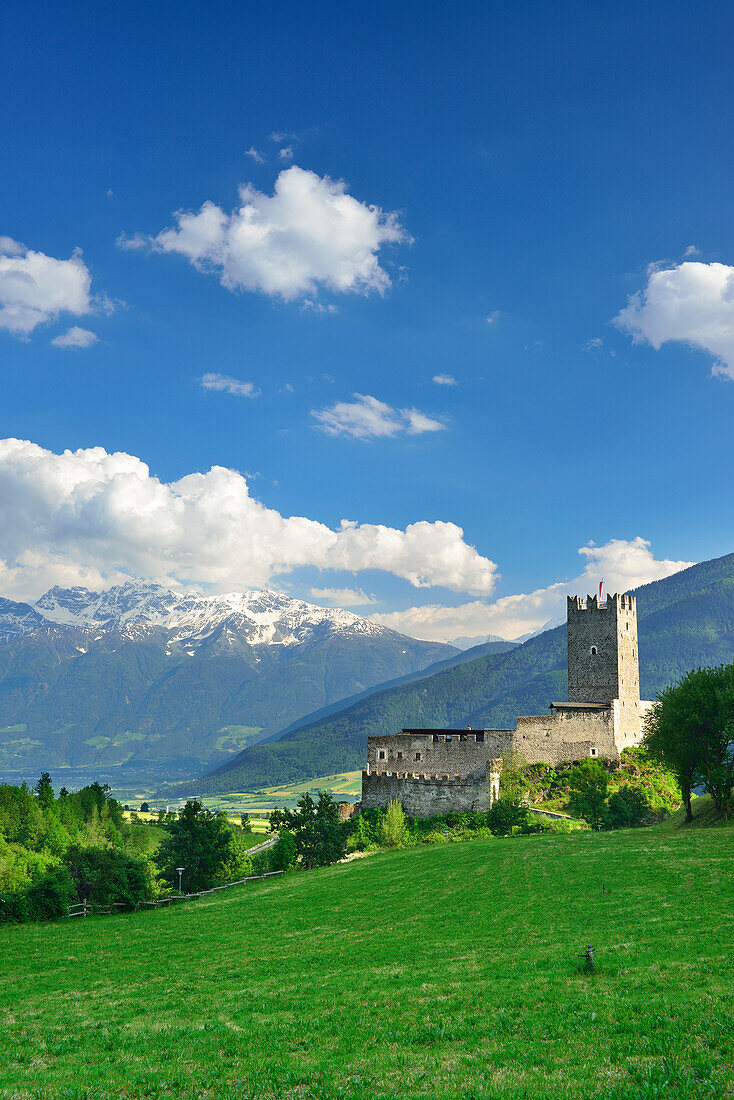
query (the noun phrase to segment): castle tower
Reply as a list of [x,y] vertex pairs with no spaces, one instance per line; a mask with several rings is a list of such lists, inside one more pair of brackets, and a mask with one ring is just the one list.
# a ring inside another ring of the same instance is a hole
[[606,603],[600,603],[596,597],[567,597],[568,693],[569,702],[611,703],[615,699],[638,703],[640,699],[637,628],[636,597],[624,594],[607,595]]

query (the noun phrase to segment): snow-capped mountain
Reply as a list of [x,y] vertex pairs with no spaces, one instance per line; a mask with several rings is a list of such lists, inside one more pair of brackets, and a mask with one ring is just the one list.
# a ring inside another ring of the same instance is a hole
[[[305,642],[317,631],[369,637],[376,637],[390,633],[387,629],[342,609],[317,606],[269,590],[254,590],[210,596],[180,592],[149,582],[131,581],[97,594],[80,587],[64,589],[55,586],[31,607],[49,623],[76,628],[98,634],[114,631],[132,638],[139,638],[154,631],[167,631],[176,642],[201,642],[224,625],[249,645],[292,645]],[[33,620],[25,616],[23,630],[34,628]]]
[[245,747],[276,733],[304,715],[382,683],[418,671],[455,653],[451,647],[411,639],[342,609],[320,607],[271,591],[248,591],[211,596],[175,590],[145,581],[132,581],[102,592],[54,587],[32,605],[0,599],[0,778],[19,768],[91,767],[110,766],[127,769],[128,774],[195,775]]

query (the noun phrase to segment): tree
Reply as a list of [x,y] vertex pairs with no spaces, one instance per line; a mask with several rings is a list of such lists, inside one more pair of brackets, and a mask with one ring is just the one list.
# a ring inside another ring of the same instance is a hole
[[65,855],[65,862],[80,900],[88,900],[101,904],[120,902],[133,906],[146,898],[148,890],[145,864],[114,848],[86,847],[75,845]]
[[55,801],[53,789],[49,772],[43,772],[38,781],[35,788],[39,803],[44,812],[52,808]]
[[168,834],[158,850],[157,861],[161,869],[161,877],[172,886],[179,883],[178,867],[184,867],[184,882],[188,892],[196,892],[207,889],[215,883],[234,855],[231,830],[226,819],[205,809],[199,800],[188,800],[177,820],[169,825]]
[[732,811],[732,793],[734,789],[734,665],[694,669],[672,686],[660,693],[647,717],[644,744],[651,756],[668,766],[677,776],[686,805],[686,820],[692,821],[691,789],[699,780],[712,797],[719,816],[728,818]]
[[608,776],[606,771],[597,760],[587,759],[572,769],[569,775],[570,801],[571,810],[593,826],[599,826],[603,821],[608,788]]
[[317,804],[307,792],[299,799],[296,810],[274,810],[270,816],[271,831],[277,831],[282,828],[291,832],[294,838],[297,856],[306,868],[329,865],[340,859],[344,851],[345,826],[339,821],[338,806],[327,792],[320,791]]
[[527,807],[518,798],[502,797],[494,802],[487,814],[487,823],[494,836],[504,836],[511,835],[514,827],[526,828],[528,824],[529,812]]
[[387,848],[399,848],[404,845],[408,837],[408,831],[405,814],[402,805],[396,798],[389,802],[385,815],[380,824],[379,833],[380,844]]
[[611,828],[625,828],[641,824],[650,814],[651,809],[644,791],[626,784],[609,797],[608,810],[608,822]]
[[295,863],[297,857],[296,848],[296,841],[293,833],[283,827],[278,839],[271,852],[270,865],[273,871],[285,871],[291,868]]
[[509,751],[501,755],[500,788],[501,797],[512,799],[518,802],[522,800],[528,789],[528,780],[527,775],[528,761],[519,752]]
[[149,813],[150,811],[149,802],[141,802],[140,809],[140,813]]
[[253,833],[252,823],[248,813],[242,812],[240,817],[242,828],[245,833]]

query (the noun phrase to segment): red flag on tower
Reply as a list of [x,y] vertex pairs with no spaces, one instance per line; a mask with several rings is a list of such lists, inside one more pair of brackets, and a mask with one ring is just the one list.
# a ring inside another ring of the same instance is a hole
[[603,588],[604,581],[602,579],[599,584],[599,604],[603,603],[602,602],[602,598]]

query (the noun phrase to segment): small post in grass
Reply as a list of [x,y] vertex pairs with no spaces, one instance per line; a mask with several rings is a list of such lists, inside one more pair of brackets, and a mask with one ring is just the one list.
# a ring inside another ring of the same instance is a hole
[[595,948],[591,945],[587,945],[586,951],[576,956],[585,960],[585,964],[584,969],[586,973],[594,973],[594,954]]

